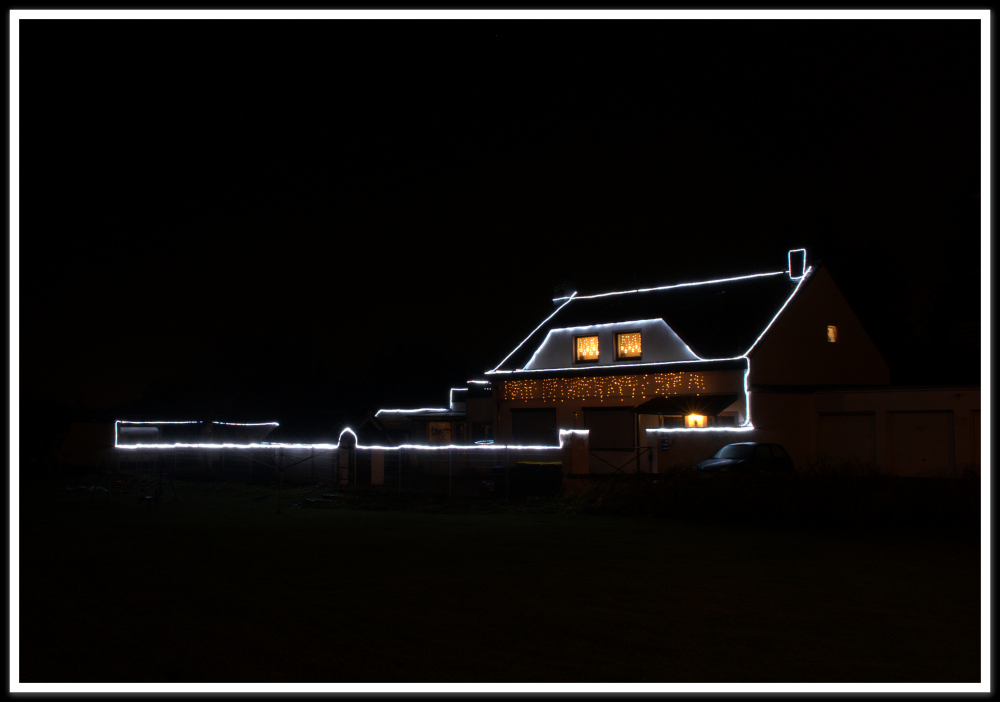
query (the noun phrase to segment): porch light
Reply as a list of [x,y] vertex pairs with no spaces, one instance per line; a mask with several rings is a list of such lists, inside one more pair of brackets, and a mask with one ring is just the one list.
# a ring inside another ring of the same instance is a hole
[[706,416],[694,414],[690,414],[685,417],[685,426],[688,428],[702,428],[706,426]]

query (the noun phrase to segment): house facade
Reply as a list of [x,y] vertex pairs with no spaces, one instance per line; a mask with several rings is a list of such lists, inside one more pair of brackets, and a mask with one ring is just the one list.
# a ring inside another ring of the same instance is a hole
[[[514,445],[558,445],[561,432],[572,431],[590,455],[583,466],[576,460],[574,472],[662,471],[700,461],[725,444],[741,441],[771,442],[785,445],[799,469],[825,464],[835,467],[847,464],[902,475],[958,475],[979,470],[979,387],[891,388],[888,366],[825,267],[808,263],[805,250],[790,251],[782,269],[727,278],[589,295],[572,292],[554,299],[555,309],[486,376],[491,392],[492,431],[498,443]],[[472,409],[481,423],[488,413],[483,406]]]
[[379,410],[354,429],[345,428],[334,443],[297,444],[265,441],[275,423],[235,424],[216,422],[115,422],[113,447],[130,461],[188,458],[203,471],[235,465],[275,465],[284,476],[315,482],[327,474],[339,482],[382,484],[391,479],[401,489],[404,474],[443,475],[449,482],[455,473],[518,466],[560,465],[566,485],[589,475],[638,471],[661,473],[702,461],[726,444],[747,441],[781,444],[799,470],[855,468],[903,476],[956,477],[980,474],[981,410],[979,386],[891,387],[888,366],[826,269],[808,261],[806,250],[794,250],[773,270],[725,278],[681,282],[653,288],[585,294],[570,290],[557,294],[549,314],[491,370],[448,392],[447,406]]

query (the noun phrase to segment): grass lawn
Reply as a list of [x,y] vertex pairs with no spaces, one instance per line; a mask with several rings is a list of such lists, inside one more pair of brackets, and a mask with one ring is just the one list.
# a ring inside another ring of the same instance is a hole
[[288,506],[323,491],[306,487],[286,491],[280,513],[274,488],[236,484],[176,482],[177,502],[168,488],[162,503],[148,508],[134,495],[92,496],[48,484],[23,485],[20,500],[20,682],[978,682],[980,678],[980,537],[814,528],[799,529],[531,510],[519,505],[466,511],[429,510],[295,509]]

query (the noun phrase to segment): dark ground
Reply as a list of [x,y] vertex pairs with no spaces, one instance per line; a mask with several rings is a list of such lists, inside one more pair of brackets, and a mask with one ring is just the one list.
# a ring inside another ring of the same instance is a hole
[[138,492],[111,495],[71,492],[52,481],[24,484],[20,504],[20,682],[52,682],[973,682],[980,681],[980,541],[976,529],[830,522],[769,523],[748,517],[722,520],[613,514],[642,512],[626,487],[581,496],[462,502],[385,495],[345,496],[334,509],[295,509],[290,506],[330,488],[285,488],[280,513],[273,486],[180,482],[156,505],[146,506]]
[[613,512],[649,513],[628,487],[582,495],[489,502],[347,495],[332,509],[294,509],[290,506],[330,488],[300,487],[284,490],[280,513],[275,489],[266,485],[178,482],[157,506],[145,506],[137,493],[105,495],[66,491],[64,483],[24,483],[20,503],[20,682],[765,682],[976,682],[980,680],[980,544],[978,530],[969,524],[913,526],[825,520],[769,523],[752,517],[630,516]]

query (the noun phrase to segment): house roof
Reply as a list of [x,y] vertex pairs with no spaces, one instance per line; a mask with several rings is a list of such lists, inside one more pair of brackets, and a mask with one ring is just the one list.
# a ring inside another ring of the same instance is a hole
[[513,372],[524,369],[532,355],[551,330],[590,325],[618,323],[631,320],[661,318],[700,359],[726,359],[737,358],[748,352],[793,294],[802,280],[809,277],[809,271],[801,278],[791,278],[787,270],[726,279],[671,285],[657,288],[591,295],[577,295],[570,298],[528,336],[494,371]]

